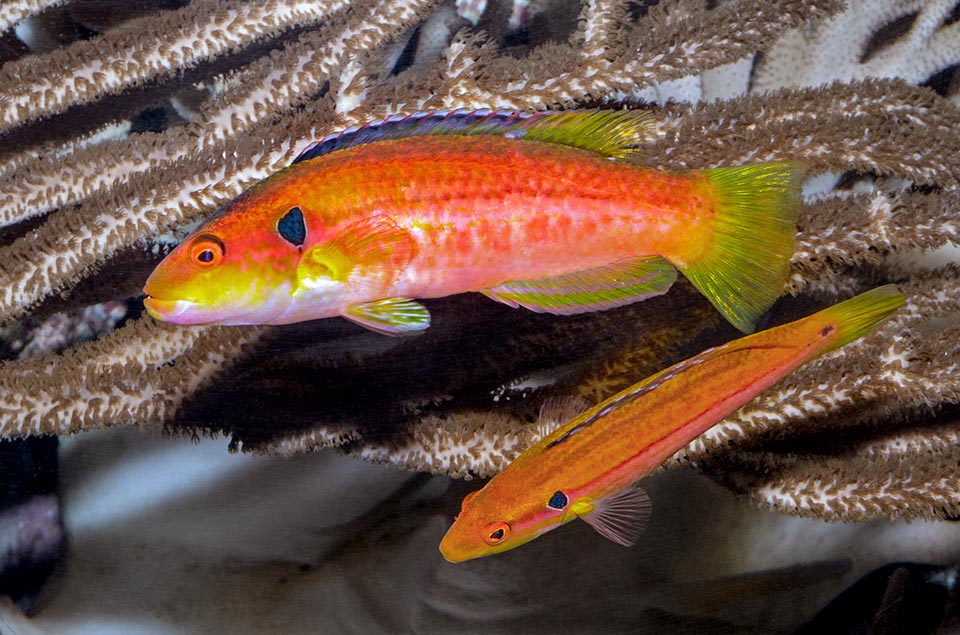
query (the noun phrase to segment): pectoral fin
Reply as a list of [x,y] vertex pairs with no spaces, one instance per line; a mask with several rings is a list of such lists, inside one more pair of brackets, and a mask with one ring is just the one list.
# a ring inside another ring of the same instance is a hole
[[343,317],[374,331],[388,335],[401,335],[413,333],[424,330],[430,326],[430,315],[428,310],[422,305],[414,300],[407,298],[389,298],[353,306],[348,308],[342,313]]
[[513,307],[521,306],[533,311],[562,315],[568,315],[608,309],[632,303],[665,293],[675,281],[677,273],[675,268],[663,258],[655,256],[620,261],[591,269],[538,280],[514,281],[482,291],[493,299]]
[[397,226],[390,217],[375,215],[350,223],[341,229],[330,240],[322,241],[306,250],[299,263],[297,272],[300,283],[307,287],[318,286],[331,279],[340,282],[346,282],[356,268],[360,267],[364,275],[381,282],[383,278],[399,274],[415,255],[416,245],[407,231]]
[[600,534],[615,543],[631,547],[638,539],[649,520],[651,513],[651,502],[645,491],[635,484],[592,503],[574,503],[573,510],[579,517],[592,526]]
[[355,264],[336,244],[326,243],[308,249],[304,253],[297,267],[297,278],[300,285],[310,289],[318,289],[331,282],[346,282]]

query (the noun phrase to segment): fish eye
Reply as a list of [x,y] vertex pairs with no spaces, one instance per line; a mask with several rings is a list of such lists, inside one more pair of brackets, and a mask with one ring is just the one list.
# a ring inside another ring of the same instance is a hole
[[222,260],[225,251],[222,241],[211,235],[201,235],[195,239],[191,249],[191,261],[195,264],[202,267],[208,267],[216,265]]
[[487,544],[492,546],[500,543],[510,534],[510,525],[504,522],[498,522],[487,526],[484,532],[484,540]]

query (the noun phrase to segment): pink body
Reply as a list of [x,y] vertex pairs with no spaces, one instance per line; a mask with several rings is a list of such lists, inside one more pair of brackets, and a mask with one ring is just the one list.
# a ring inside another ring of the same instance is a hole
[[[346,161],[338,161],[336,156],[303,176],[306,182],[316,178],[350,183],[367,192],[368,209],[388,215],[401,227],[408,230],[417,244],[416,255],[391,293],[411,297],[436,297],[466,290],[480,290],[515,279],[537,279],[590,268],[625,258],[647,255],[674,255],[683,250],[683,240],[709,218],[710,201],[693,186],[703,181],[691,175],[669,175],[613,162],[584,151],[536,142],[521,143],[496,137],[453,138],[440,137],[361,147]],[[412,146],[421,149],[422,155],[411,157]],[[367,169],[366,162],[376,162],[376,171]]]
[[[439,297],[480,290],[505,303],[562,314],[610,308],[667,291],[678,267],[739,327],[746,330],[779,293],[793,241],[797,182],[792,167],[764,164],[704,172],[667,173],[585,149],[557,143],[481,134],[416,136],[359,144],[298,162],[250,188],[170,254],[145,283],[146,305],[153,316],[181,323],[278,324],[341,315],[378,329],[366,305],[392,299]],[[403,307],[421,315],[406,322],[394,313],[379,323],[387,333],[425,329],[430,319],[424,308],[409,303]],[[590,123],[628,119],[615,112],[563,118]],[[294,209],[303,217],[294,235],[283,236],[280,226]],[[502,284],[537,282],[519,293],[531,302],[505,294]],[[538,295],[559,285],[562,299]],[[727,286],[727,298],[710,285],[718,280]],[[741,294],[747,297],[746,309],[740,310]],[[554,280],[571,273],[577,279]]]

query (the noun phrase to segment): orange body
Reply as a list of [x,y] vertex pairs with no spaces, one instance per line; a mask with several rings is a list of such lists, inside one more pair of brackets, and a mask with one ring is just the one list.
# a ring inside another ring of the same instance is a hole
[[296,197],[307,216],[308,234],[316,242],[336,233],[342,224],[353,221],[359,210],[388,216],[414,239],[415,253],[408,266],[384,293],[426,298],[489,288],[510,280],[543,278],[594,267],[628,257],[660,255],[681,263],[697,255],[710,236],[700,228],[711,223],[713,211],[712,187],[700,173],[671,174],[611,161],[586,151],[553,144],[479,136],[411,138],[366,145],[344,154],[336,153],[293,167],[276,192],[278,199],[291,200],[290,190],[303,193]]
[[[298,162],[248,189],[171,253],[146,281],[147,309],[156,317],[180,323],[274,324],[341,315],[386,332],[405,332],[427,327],[428,313],[409,299],[438,297],[476,290],[507,304],[561,314],[610,308],[667,291],[679,268],[740,328],[746,329],[780,292],[792,246],[799,187],[793,166],[766,164],[701,172],[671,173],[644,168],[624,158],[630,153],[621,146],[643,118],[633,112],[545,114],[524,130],[531,139],[484,134],[443,134],[392,138],[351,146]],[[540,140],[559,132],[571,137],[608,134],[614,141],[582,140],[583,147]]]

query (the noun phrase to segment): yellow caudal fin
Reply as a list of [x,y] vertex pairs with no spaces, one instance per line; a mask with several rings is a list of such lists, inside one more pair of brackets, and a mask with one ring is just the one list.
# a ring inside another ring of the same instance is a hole
[[806,319],[817,321],[818,319],[824,321],[824,328],[821,332],[826,334],[831,327],[837,329],[827,350],[838,348],[863,336],[892,315],[899,308],[905,304],[905,298],[893,284],[887,284],[870,290],[819,312]]
[[706,253],[680,269],[687,277],[735,327],[746,333],[752,332],[758,319],[781,294],[795,245],[796,223],[800,202],[800,185],[804,171],[798,164],[774,162],[710,170],[703,173],[713,186],[716,199],[716,215],[713,225],[713,238]]

